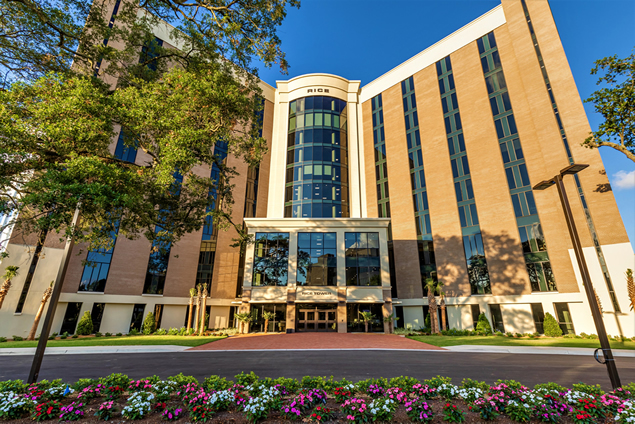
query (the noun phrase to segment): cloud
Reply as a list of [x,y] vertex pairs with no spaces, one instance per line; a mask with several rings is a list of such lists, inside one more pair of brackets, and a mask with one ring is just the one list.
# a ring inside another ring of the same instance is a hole
[[615,188],[620,189],[630,189],[635,188],[635,170],[628,172],[621,170],[614,174],[613,175],[615,178],[612,184]]

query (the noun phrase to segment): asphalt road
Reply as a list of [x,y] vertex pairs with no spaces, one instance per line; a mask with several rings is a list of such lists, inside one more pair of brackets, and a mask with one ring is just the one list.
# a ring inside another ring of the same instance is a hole
[[[39,379],[51,379],[60,378],[68,382],[73,382],[80,378],[96,378],[115,372],[123,373],[132,378],[141,378],[156,374],[162,378],[181,373],[194,376],[201,381],[206,377],[213,374],[231,378],[242,371],[254,371],[258,376],[275,378],[280,376],[300,379],[304,375],[344,377],[353,381],[374,377],[410,376],[421,380],[438,375],[452,377],[454,383],[459,385],[463,378],[479,379],[491,383],[498,379],[514,379],[528,386],[551,381],[566,386],[580,382],[592,384],[600,383],[605,389],[611,389],[605,366],[598,364],[591,356],[481,353],[467,353],[416,351],[331,351],[318,351],[191,352],[116,354],[48,355],[44,357]],[[32,356],[1,356],[0,361],[0,381],[11,379],[27,379]],[[623,384],[635,381],[635,358],[615,358]]]

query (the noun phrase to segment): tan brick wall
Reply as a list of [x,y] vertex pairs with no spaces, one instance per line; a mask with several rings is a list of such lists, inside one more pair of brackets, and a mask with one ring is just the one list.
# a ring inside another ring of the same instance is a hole
[[271,155],[272,142],[273,124],[273,103],[265,99],[264,106],[263,131],[262,135],[267,141],[268,152],[264,156],[260,164],[256,211],[256,217],[266,217],[268,200],[269,182]]
[[493,119],[484,78],[482,72],[477,45],[473,42],[452,54],[451,58],[454,77],[472,182],[493,295],[514,295],[531,293],[531,288],[527,273],[515,216]]
[[427,185],[429,208],[438,276],[445,284],[444,291],[450,296],[469,296],[471,291],[468,279],[459,217],[454,190],[453,180],[442,109],[435,66],[429,66],[414,75],[414,79],[423,156]]
[[[423,294],[419,263],[411,183],[406,137],[401,85],[397,84],[382,93],[384,124],[386,143],[387,166],[392,224],[392,232],[395,261],[395,273],[398,297],[406,299],[411,298],[421,298]],[[374,157],[372,171],[374,175]],[[376,199],[376,193],[372,198]]]

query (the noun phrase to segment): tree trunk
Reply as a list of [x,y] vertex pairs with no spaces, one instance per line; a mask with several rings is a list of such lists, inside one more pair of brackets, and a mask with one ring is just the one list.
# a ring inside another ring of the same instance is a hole
[[188,318],[187,327],[188,333],[191,328],[193,311],[194,299],[195,298],[191,297],[189,303],[189,309]]
[[200,303],[200,298],[201,297],[197,296],[196,301],[195,318],[194,322],[195,322],[194,332],[197,332],[198,330],[199,323]]
[[442,329],[444,332],[446,329],[446,319],[445,308],[446,310],[445,304],[442,304],[440,307],[441,311]]
[[365,333],[368,333],[368,322],[366,321],[364,322],[365,326]]
[[269,321],[267,318],[265,321],[264,333],[266,334],[268,331],[268,325]]
[[206,308],[207,290],[203,291],[203,295],[201,303],[201,315],[200,322],[199,335],[202,335],[205,330],[206,318]]
[[0,310],[1,308],[4,300],[8,292],[11,287],[11,280],[5,280],[0,289]]
[[34,340],[38,325],[40,320],[46,304],[50,297],[52,293],[52,287],[48,287],[44,292],[42,300],[38,310],[35,317],[34,322],[28,336],[26,340]]

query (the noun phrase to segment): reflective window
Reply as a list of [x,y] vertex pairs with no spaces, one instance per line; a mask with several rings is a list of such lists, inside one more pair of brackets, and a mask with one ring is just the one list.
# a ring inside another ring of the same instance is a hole
[[253,280],[251,285],[258,286],[286,286],[288,278],[289,235],[289,233],[257,233],[255,241],[254,262]]
[[379,233],[345,233],[346,277],[346,284],[349,286],[381,286],[379,246]]
[[311,286],[333,286],[337,285],[337,254],[336,233],[298,233],[298,257],[297,284]]

